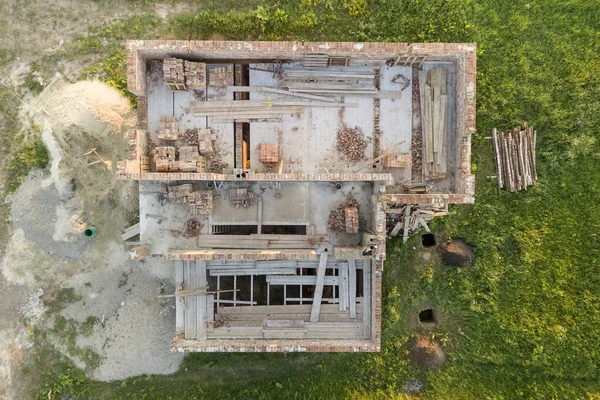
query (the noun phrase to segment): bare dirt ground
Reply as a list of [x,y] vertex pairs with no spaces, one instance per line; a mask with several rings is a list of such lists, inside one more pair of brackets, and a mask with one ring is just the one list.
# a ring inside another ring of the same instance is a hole
[[[97,55],[81,57],[60,65],[42,65],[46,73],[62,72],[42,83],[44,90],[39,96],[19,88],[32,76],[43,79],[31,66],[44,57],[65,49],[92,26],[100,26],[123,17],[151,12],[163,17],[196,9],[199,4],[154,4],[141,6],[136,2],[121,0],[5,0],[0,2],[0,84],[19,94],[20,102],[11,106],[19,109],[20,118],[26,125],[32,121],[41,128],[42,137],[50,152],[51,164],[47,171],[33,171],[16,193],[6,200],[12,204],[10,217],[1,223],[10,225],[10,236],[0,237],[0,399],[23,399],[27,382],[19,378],[18,370],[32,343],[31,336],[34,327],[50,331],[61,317],[80,327],[90,320],[97,321],[86,335],[77,335],[76,346],[100,354],[100,361],[90,369],[83,358],[51,334],[50,341],[95,379],[102,380],[120,379],[141,374],[174,373],[183,357],[168,350],[174,332],[174,301],[167,299],[157,299],[157,294],[173,292],[172,271],[161,259],[149,259],[142,262],[131,261],[120,237],[122,229],[134,223],[138,217],[137,184],[115,180],[114,169],[116,161],[125,157],[126,147],[123,132],[135,123],[128,101],[115,90],[97,82],[74,82]],[[110,163],[111,171],[93,167],[87,170],[75,156],[94,148]],[[52,311],[43,304],[63,289],[72,289],[75,297],[62,311]],[[88,223],[98,228],[98,235],[92,239],[83,238],[82,231]],[[0,166],[6,165],[7,157],[1,157]]]
[[[12,199],[11,217],[13,230],[0,263],[2,298],[7,289],[12,301],[0,307],[3,336],[2,371],[5,386],[9,384],[12,368],[22,350],[30,346],[27,337],[33,326],[50,328],[58,316],[48,314],[41,301],[62,288],[72,288],[79,299],[60,312],[63,317],[81,325],[91,316],[98,321],[89,335],[78,335],[76,347],[92,350],[101,356],[99,366],[93,368],[57,340],[55,344],[96,379],[109,380],[144,374],[169,373],[176,371],[182,357],[169,351],[174,325],[174,304],[170,301],[157,299],[160,293],[174,291],[171,270],[161,259],[151,259],[142,263],[129,260],[127,250],[120,237],[121,231],[134,222],[138,215],[137,185],[133,182],[116,181],[114,171],[97,166],[86,168],[83,164],[85,157],[75,158],[93,147],[114,167],[117,159],[125,155],[126,143],[122,133],[136,121],[127,100],[114,89],[98,82],[68,83],[58,77],[40,96],[22,107],[22,112],[35,120],[43,132],[42,136],[52,156],[50,171],[36,171],[29,176]],[[83,230],[88,224],[98,228],[98,235],[91,239],[84,237]],[[7,392],[7,398],[17,398],[14,392]],[[20,391],[19,385],[12,385],[13,390]]]

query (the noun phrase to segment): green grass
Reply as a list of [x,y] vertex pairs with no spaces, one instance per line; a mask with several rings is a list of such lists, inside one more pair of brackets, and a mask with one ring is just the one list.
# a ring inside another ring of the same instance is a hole
[[[137,377],[120,382],[100,383],[87,380],[70,364],[61,364],[42,381],[42,388],[58,387],[57,393],[82,398],[138,399],[245,398],[402,398],[402,385],[414,376],[426,383],[423,399],[580,399],[600,396],[599,364],[600,316],[597,305],[600,298],[600,253],[598,200],[600,196],[600,36],[599,3],[589,0],[540,0],[522,1],[394,0],[366,1],[284,0],[231,11],[210,7],[198,13],[174,17],[164,22],[153,16],[135,18],[94,30],[77,42],[74,55],[100,53],[105,59],[93,72],[123,90],[125,65],[122,39],[162,37],[198,39],[211,38],[277,40],[463,41],[478,42],[477,133],[473,138],[473,161],[478,183],[475,206],[453,206],[459,214],[436,221],[434,229],[441,237],[461,237],[475,246],[475,264],[460,270],[445,267],[433,258],[428,261],[415,236],[406,247],[390,240],[384,275],[382,352],[378,354],[196,354],[188,356],[178,373],[168,376]],[[493,127],[505,130],[526,120],[536,127],[538,134],[538,186],[524,193],[498,193],[494,182],[485,178],[495,173],[490,142],[483,139]],[[444,369],[433,372],[420,371],[407,362],[407,342],[420,331],[440,339],[449,357]],[[414,318],[422,307],[434,307],[442,317],[433,331],[422,331]]]

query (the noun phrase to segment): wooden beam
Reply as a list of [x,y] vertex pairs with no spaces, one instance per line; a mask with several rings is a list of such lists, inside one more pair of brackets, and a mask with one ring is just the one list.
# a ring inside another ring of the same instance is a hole
[[313,303],[311,309],[310,322],[318,322],[321,307],[321,303],[325,278],[325,274],[327,263],[328,253],[324,251],[320,255],[319,266],[317,270],[317,277],[316,286],[315,286]]
[[356,318],[356,265],[355,260],[351,259],[352,260],[348,260],[349,271],[348,282],[349,287],[348,294],[350,314],[350,318]]
[[227,89],[228,92],[248,92],[271,93],[284,95],[294,97],[304,98],[323,101],[335,102],[335,99],[328,97],[292,92],[285,90],[275,88],[260,86],[228,86]]

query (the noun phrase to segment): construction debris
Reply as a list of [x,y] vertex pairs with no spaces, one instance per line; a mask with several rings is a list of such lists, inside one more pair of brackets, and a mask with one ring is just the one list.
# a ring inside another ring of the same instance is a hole
[[160,120],[160,126],[157,135],[159,140],[170,141],[175,141],[179,139],[179,127],[178,123],[177,118],[172,116],[162,117]]
[[194,219],[189,219],[186,224],[186,232],[185,237],[187,238],[198,237],[201,233],[202,228],[203,226],[198,220]]
[[388,207],[386,213],[388,232],[388,237],[397,237],[402,230],[403,243],[407,242],[410,233],[418,231],[420,228],[424,228],[426,232],[431,232],[427,224],[436,216],[449,215],[448,211],[447,204],[425,204],[413,205],[407,204],[396,207]]
[[165,58],[163,61],[163,69],[164,81],[171,91],[186,91],[187,89],[185,82],[184,67],[183,60],[175,58]]
[[448,101],[446,92],[447,82],[447,69],[440,67],[431,70],[427,73],[423,71],[419,72],[421,112],[423,139],[423,172],[425,180],[436,180],[445,178],[447,170],[447,141]]
[[493,129],[492,136],[496,162],[498,186],[499,191],[503,188],[513,192],[521,190],[527,190],[528,187],[536,184],[537,176],[535,154],[536,137],[537,133],[527,122],[524,122],[522,127],[517,126],[510,132],[502,132],[498,135],[496,128]]
[[186,143],[190,146],[198,146],[198,140],[199,136],[198,133],[198,129],[192,128],[193,129],[188,129],[180,136],[180,140],[184,141]]
[[367,143],[362,132],[359,127],[351,128],[347,126],[343,126],[337,133],[337,150],[343,154],[347,160],[354,163],[363,160],[365,157],[365,151],[367,147]]

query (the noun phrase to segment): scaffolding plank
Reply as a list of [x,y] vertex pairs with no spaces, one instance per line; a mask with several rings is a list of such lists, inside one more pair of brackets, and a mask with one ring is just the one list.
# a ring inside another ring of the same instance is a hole
[[[176,304],[176,333],[179,334],[184,333],[185,329],[185,313],[183,300],[180,296],[175,298]],[[175,262],[175,290],[178,291],[183,287],[184,277],[184,262]]]
[[322,252],[320,256],[320,260],[318,270],[317,268],[316,284],[314,292],[314,298],[313,303],[311,309],[310,322],[317,322],[319,319],[323,289],[325,282],[325,272],[327,264],[328,252]]
[[356,267],[355,260],[348,260],[349,271],[348,280],[348,294],[350,314],[350,318],[356,318]]

